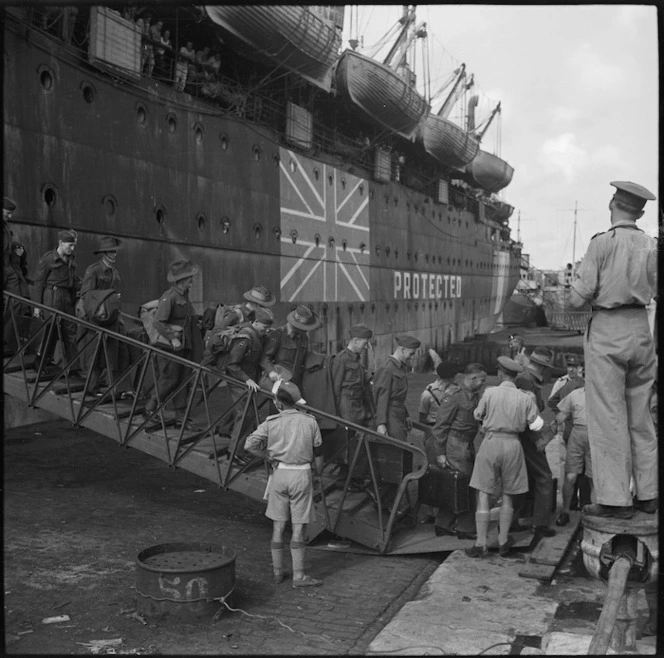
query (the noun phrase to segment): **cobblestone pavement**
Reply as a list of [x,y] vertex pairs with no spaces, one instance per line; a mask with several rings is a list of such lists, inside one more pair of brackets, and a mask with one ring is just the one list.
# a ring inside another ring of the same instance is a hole
[[[122,638],[117,653],[208,654],[362,654],[371,640],[437,567],[442,556],[382,557],[307,550],[308,571],[324,580],[324,586],[310,591],[293,590],[287,582],[278,586],[272,583],[269,547],[271,525],[264,515],[264,506],[234,493],[223,493],[210,483],[184,471],[175,472],[161,462],[131,449],[119,449],[117,444],[88,430],[72,428],[65,420],[9,430],[5,435],[4,549],[6,652],[25,654],[90,654],[89,641]],[[254,616],[224,610],[218,620],[198,624],[144,623],[132,614],[135,609],[135,557],[147,547],[174,541],[198,541],[227,544],[237,552],[235,606]],[[43,618],[68,614],[70,621],[45,626]]]

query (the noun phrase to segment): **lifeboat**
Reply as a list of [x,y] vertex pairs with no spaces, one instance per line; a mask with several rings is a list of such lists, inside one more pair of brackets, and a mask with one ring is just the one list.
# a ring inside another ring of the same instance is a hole
[[467,179],[470,184],[485,190],[489,192],[496,193],[508,186],[512,180],[514,169],[504,160],[481,149],[480,149],[474,159],[465,168],[465,172]]
[[223,38],[228,36],[239,41],[246,47],[245,52],[260,61],[267,61],[295,72],[313,84],[329,92],[331,88],[333,66],[341,46],[341,27],[343,23],[343,14],[336,11],[326,14],[323,7],[292,5],[216,5],[205,7],[205,11],[214,24],[220,28]]

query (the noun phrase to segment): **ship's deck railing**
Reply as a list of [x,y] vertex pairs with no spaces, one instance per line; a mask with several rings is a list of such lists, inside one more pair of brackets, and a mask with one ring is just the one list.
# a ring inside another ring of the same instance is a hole
[[[272,394],[263,388],[254,393],[243,382],[140,341],[3,290],[5,341],[13,340],[18,347],[12,357],[5,356],[3,374],[22,375],[26,401],[30,407],[40,407],[40,401],[64,378],[65,387],[58,386],[57,393],[68,400],[57,413],[78,426],[101,405],[113,403],[113,420],[109,420],[106,434],[124,446],[131,446],[133,441],[146,427],[160,428],[151,436],[164,442],[169,465],[178,466],[189,452],[203,441],[212,440],[212,451],[209,456],[216,464],[216,483],[223,488],[232,487],[235,480],[261,466],[261,460],[254,458],[244,464],[235,462],[245,438],[265,416]],[[343,459],[346,443],[326,457],[323,472],[328,485],[318,494],[325,510],[326,528],[333,532],[337,530],[344,514],[344,503],[355,475],[361,450],[366,454],[369,473],[367,491],[376,503],[380,534],[379,549],[384,553],[399,521],[409,516],[412,522],[415,505],[407,485],[423,476],[428,465],[425,452],[417,446],[395,439],[307,405],[297,405],[320,420],[346,431],[356,431],[358,439],[354,453]],[[148,417],[143,414],[144,395],[158,378],[158,358],[182,364],[186,373],[178,386],[161,399],[156,390],[157,406]],[[74,324],[79,332],[79,352],[54,368],[46,368],[43,346],[51,340],[63,341],[63,322]],[[398,482],[386,483],[379,478],[377,452],[384,448],[409,453],[413,462],[418,464]],[[88,370],[84,383],[70,375],[85,350],[91,352],[89,361],[111,373],[111,382],[105,381],[98,397],[90,398],[92,369]],[[347,474],[340,496],[331,508],[326,501],[326,494],[335,487],[331,474],[342,460],[348,462]],[[115,371],[115,364],[111,354],[113,343],[124,346],[133,356],[120,373]],[[175,419],[166,410],[177,394],[187,394],[186,408],[181,418]],[[236,390],[235,403],[220,404],[211,398],[224,387]],[[235,421],[230,438],[223,439],[217,429],[234,417]],[[134,389],[130,409],[119,408],[123,393],[133,385]],[[37,323],[30,319],[34,308],[40,309],[46,320]],[[383,510],[385,495],[389,488],[389,509]],[[179,428],[171,428],[173,420],[179,421]],[[232,466],[222,469],[222,463]],[[35,352],[34,362],[29,356]]]
[[[270,74],[269,79],[247,86],[223,74],[223,59],[220,73],[214,74],[209,66],[202,66],[198,63],[190,64],[197,73],[193,80],[187,79],[185,92],[208,103],[221,110],[224,114],[281,132],[286,122],[285,104],[274,99],[284,95],[282,86],[270,87],[270,83],[278,82],[283,73]],[[354,136],[314,121],[311,151],[339,157],[349,164],[369,171],[373,168],[372,155],[374,147],[402,150],[402,139],[378,127],[371,136],[370,147],[366,146],[363,133]],[[71,6],[30,6],[26,20],[31,29],[36,29],[52,38],[58,38],[64,42],[63,47],[73,53],[84,52],[89,40],[89,18],[85,27],[80,19],[67,13]],[[136,76],[145,79],[152,79],[169,86],[175,86],[175,70],[178,52],[184,41],[175,44],[175,34],[171,34],[172,49],[143,35],[141,43],[153,49],[156,65],[149,77],[142,69]],[[403,185],[433,195],[432,187],[442,176],[439,166],[432,161],[427,165],[428,156],[423,152],[420,158],[409,158],[406,165],[407,170],[400,178]],[[453,188],[451,192],[457,206],[467,210],[479,218],[478,200],[472,193],[460,188]],[[350,115],[346,119],[346,128],[352,133],[357,125]],[[500,236],[505,244],[511,243],[509,236]],[[157,50],[164,50],[163,56],[158,56]]]
[[549,326],[553,329],[576,331],[580,333],[585,332],[589,320],[592,314],[592,311],[558,311],[550,313]]

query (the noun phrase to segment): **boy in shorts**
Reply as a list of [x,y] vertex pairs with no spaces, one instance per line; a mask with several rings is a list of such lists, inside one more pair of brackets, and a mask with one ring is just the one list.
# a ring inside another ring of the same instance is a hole
[[299,388],[291,382],[282,382],[277,390],[275,404],[280,413],[268,416],[246,440],[245,450],[254,456],[268,459],[273,469],[266,488],[267,505],[266,516],[273,521],[271,551],[275,584],[281,584],[287,577],[284,567],[284,534],[287,522],[291,520],[292,528],[290,550],[293,567],[292,588],[318,586],[323,582],[308,575],[304,571],[305,543],[304,538],[305,525],[315,520],[313,501],[313,485],[311,467],[314,462],[316,474],[320,476],[323,466],[322,439],[319,427],[314,417],[295,408],[296,403],[303,403]]
[[474,412],[474,418],[482,423],[484,437],[475,460],[470,484],[477,492],[476,528],[477,532],[476,545],[466,550],[466,555],[475,558],[488,556],[487,535],[490,517],[489,497],[502,494],[502,502],[499,514],[499,555],[506,556],[509,552],[509,530],[513,516],[512,497],[528,491],[528,479],[524,454],[518,435],[528,427],[535,432],[542,428],[543,422],[533,397],[517,389],[514,380],[523,367],[510,358],[502,356],[498,358],[499,386],[486,389]]

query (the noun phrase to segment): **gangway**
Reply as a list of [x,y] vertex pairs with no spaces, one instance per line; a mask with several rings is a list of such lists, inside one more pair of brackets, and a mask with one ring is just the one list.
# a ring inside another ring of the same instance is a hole
[[[262,502],[270,467],[263,460],[253,459],[246,463],[235,460],[241,442],[263,417],[272,393],[262,388],[254,394],[243,382],[135,339],[4,291],[4,321],[9,324],[18,348],[15,354],[4,358],[3,371],[4,393],[71,422],[75,426],[86,427],[117,442],[121,448],[134,448],[166,462],[170,467],[185,469],[217,484],[223,490],[232,490]],[[324,529],[383,554],[402,554],[452,550],[455,537],[435,537],[432,525],[417,525],[417,480],[425,474],[428,460],[422,447],[380,434],[305,404],[298,406],[315,416],[323,428],[325,461],[321,481],[317,483],[315,497],[316,522],[307,525],[307,539],[312,542]],[[118,372],[109,386],[107,381],[98,398],[90,393],[91,372],[83,378],[70,375],[78,355],[52,369],[46,369],[39,346],[49,340],[62,340],[62,322],[74,323],[82,336],[79,355],[86,349],[111,372],[110,350],[121,344],[133,355],[123,372]],[[158,399],[158,406],[149,417],[144,416],[143,397],[157,377],[156,358],[176,361],[186,368],[186,379],[164,399]],[[335,475],[350,429],[362,434],[353,455],[347,455],[348,473],[342,486]],[[351,491],[350,483],[356,472],[360,450],[367,455],[368,471],[361,474],[369,483],[363,492]],[[167,406],[180,391],[186,392],[187,404],[183,418],[174,419],[168,412]],[[45,319],[26,337],[24,327],[34,308],[40,309]],[[223,436],[218,430],[236,416],[230,436]],[[426,426],[416,424],[419,429],[412,433],[420,442]],[[136,394],[128,399],[122,392],[132,387]],[[233,404],[229,392],[231,388],[239,392]]]

